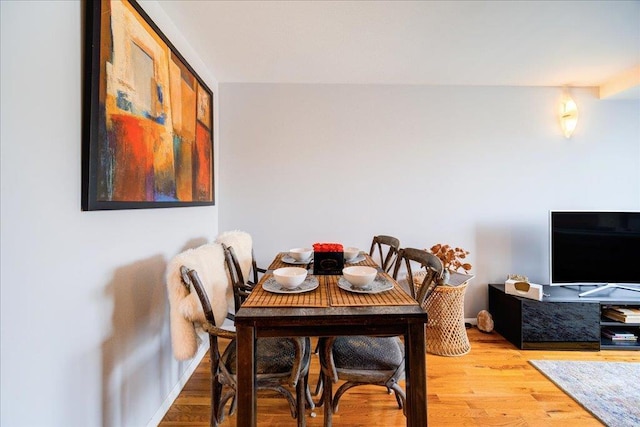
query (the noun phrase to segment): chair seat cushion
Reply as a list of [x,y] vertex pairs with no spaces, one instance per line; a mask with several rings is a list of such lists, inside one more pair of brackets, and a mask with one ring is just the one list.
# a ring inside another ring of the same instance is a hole
[[[275,337],[273,338],[261,338],[257,339],[256,350],[256,368],[257,374],[267,374],[286,373],[291,371],[295,357],[295,344],[291,339],[285,338]],[[227,368],[232,374],[236,374],[237,359],[236,344],[236,340],[232,340],[229,344],[225,353],[225,364]],[[309,363],[310,356],[310,341],[306,337],[303,360],[303,366]]]
[[399,365],[404,363],[404,346],[401,340],[397,337],[350,336],[337,337],[333,345],[333,355],[335,366],[338,368],[370,370],[395,370]]

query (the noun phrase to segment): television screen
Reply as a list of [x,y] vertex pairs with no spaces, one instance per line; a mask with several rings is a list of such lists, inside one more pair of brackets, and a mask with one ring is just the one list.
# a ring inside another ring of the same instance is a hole
[[631,284],[640,285],[640,212],[585,212],[551,211],[550,216],[550,285],[586,284]]

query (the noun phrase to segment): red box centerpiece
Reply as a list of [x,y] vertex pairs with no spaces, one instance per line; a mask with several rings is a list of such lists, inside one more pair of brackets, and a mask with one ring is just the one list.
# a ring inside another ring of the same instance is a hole
[[338,243],[313,243],[314,255],[314,262],[313,275],[341,275],[344,264],[344,260],[343,245]]

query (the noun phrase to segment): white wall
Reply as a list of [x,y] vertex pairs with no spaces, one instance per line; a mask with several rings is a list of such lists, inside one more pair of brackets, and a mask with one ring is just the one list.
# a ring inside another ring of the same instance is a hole
[[[191,367],[191,362],[176,363],[171,352],[164,274],[167,261],[179,251],[211,239],[218,233],[218,207],[209,207],[87,212],[80,212],[81,169],[82,7],[80,1],[35,2],[1,1],[0,5],[1,27],[1,322],[0,425],[10,426],[142,426],[152,421],[167,398]],[[211,88],[217,90],[217,83],[156,3],[144,3],[144,7]]]
[[487,306],[487,283],[504,281],[508,273],[524,274],[536,283],[548,283],[548,210],[553,209],[640,209],[640,103],[636,101],[602,101],[592,89],[572,90],[580,110],[580,121],[572,140],[563,138],[556,115],[561,89],[555,88],[233,84],[220,84],[220,127],[221,131],[220,170],[220,229],[241,228],[253,233],[257,260],[265,266],[277,251],[321,241],[337,241],[368,250],[373,234],[397,235],[404,247],[428,248],[439,241],[468,249],[476,276],[466,295],[465,317],[474,317]]

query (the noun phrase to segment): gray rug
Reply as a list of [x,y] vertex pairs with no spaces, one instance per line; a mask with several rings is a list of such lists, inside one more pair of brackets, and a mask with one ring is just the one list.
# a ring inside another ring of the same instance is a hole
[[565,392],[606,425],[613,427],[640,427],[640,363],[622,362],[554,361],[533,360],[529,362]]

